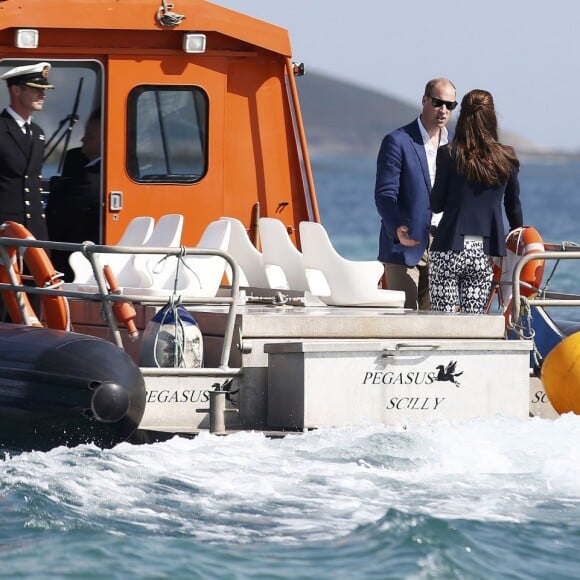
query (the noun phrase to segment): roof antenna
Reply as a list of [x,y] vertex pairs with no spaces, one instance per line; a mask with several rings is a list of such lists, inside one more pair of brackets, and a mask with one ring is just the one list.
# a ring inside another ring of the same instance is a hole
[[157,14],[157,21],[163,26],[167,27],[171,27],[179,25],[184,18],[185,20],[185,16],[171,11],[175,6],[172,4],[168,4],[166,0],[162,0],[162,6],[158,9]]

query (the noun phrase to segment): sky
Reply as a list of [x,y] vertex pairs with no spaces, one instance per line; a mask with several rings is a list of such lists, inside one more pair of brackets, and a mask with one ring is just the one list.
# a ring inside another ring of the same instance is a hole
[[456,86],[459,100],[468,91],[475,88],[486,89],[493,94],[501,128],[546,149],[580,151],[580,34],[580,0],[574,0],[450,0],[439,2],[432,0],[360,0],[356,2],[341,0],[213,0],[214,2],[289,29],[294,61],[304,62],[306,69],[321,73],[390,95],[419,106],[425,84],[429,79],[442,76],[450,78]]

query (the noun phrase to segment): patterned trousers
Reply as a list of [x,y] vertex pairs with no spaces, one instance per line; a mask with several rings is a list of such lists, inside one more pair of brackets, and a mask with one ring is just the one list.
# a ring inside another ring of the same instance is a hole
[[485,313],[492,286],[492,269],[489,257],[483,252],[483,242],[475,241],[466,241],[464,251],[431,252],[430,257],[429,284],[431,307],[433,311],[481,314]]

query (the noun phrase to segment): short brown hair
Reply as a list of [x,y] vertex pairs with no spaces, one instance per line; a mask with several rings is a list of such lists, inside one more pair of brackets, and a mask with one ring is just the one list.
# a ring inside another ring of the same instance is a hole
[[424,95],[430,96],[432,91],[437,85],[442,84],[448,84],[453,87],[454,90],[456,90],[455,86],[449,79],[442,77],[436,78],[429,81],[426,85]]

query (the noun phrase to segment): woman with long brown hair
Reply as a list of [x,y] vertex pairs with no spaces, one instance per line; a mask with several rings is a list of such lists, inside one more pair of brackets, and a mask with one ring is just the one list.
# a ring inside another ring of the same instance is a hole
[[523,218],[519,195],[519,162],[513,149],[498,142],[498,124],[492,95],[486,90],[474,89],[463,97],[453,142],[438,149],[436,178],[431,195],[431,211],[444,212],[430,249],[429,284],[432,310],[448,312],[484,313],[490,295],[492,280],[492,268],[489,256],[506,256],[505,235],[501,206],[503,202],[510,229],[523,226]]

